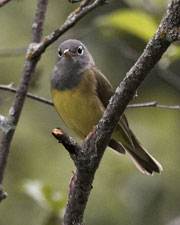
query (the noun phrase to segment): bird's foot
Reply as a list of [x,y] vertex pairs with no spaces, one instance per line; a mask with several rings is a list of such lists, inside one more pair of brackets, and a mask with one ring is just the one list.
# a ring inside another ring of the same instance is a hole
[[96,130],[96,126],[93,126],[93,130],[89,133],[85,139],[85,141],[88,141],[92,136],[95,132]]
[[74,181],[75,175],[76,172],[72,171],[72,175],[73,174],[70,181],[69,186],[69,194],[68,192],[69,198],[70,198],[72,194],[72,186]]

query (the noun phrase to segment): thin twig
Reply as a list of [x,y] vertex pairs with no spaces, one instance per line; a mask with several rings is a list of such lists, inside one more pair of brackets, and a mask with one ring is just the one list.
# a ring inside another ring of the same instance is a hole
[[[153,101],[153,102],[140,103],[134,104],[130,104],[126,107],[129,108],[138,108],[153,107],[160,108],[171,109],[175,109],[180,110],[180,105],[166,105],[158,104],[157,101]],[[27,98],[28,97],[35,100],[49,105],[54,106],[53,102],[50,100],[40,96],[38,96],[28,92],[27,94]],[[15,93],[17,92],[17,89],[12,87],[12,85],[11,84],[7,85],[4,85],[0,84],[0,89],[8,91]]]
[[[27,98],[28,97],[37,101],[42,102],[49,105],[53,106],[53,102],[52,101],[47,99],[33,94],[28,92],[27,94]],[[17,89],[12,87],[10,83],[10,85],[1,85],[0,83],[0,89],[8,91],[15,93],[17,92]]]
[[180,110],[180,105],[164,105],[158,104],[154,107],[160,108],[173,109],[175,109]]
[[151,102],[143,103],[131,104],[126,107],[129,108],[134,108],[147,107],[156,107],[157,106],[157,102],[155,101]]
[[12,0],[0,0],[0,7],[4,6],[5,4],[11,1]]
[[180,110],[180,105],[165,105],[159,104],[155,101],[151,102],[143,103],[134,104],[130,104],[126,107],[129,108],[134,108],[149,107],[164,108],[167,109],[175,109]]

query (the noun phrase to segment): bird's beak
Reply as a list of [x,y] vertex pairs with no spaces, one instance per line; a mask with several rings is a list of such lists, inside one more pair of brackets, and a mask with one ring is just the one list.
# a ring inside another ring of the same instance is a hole
[[65,49],[63,53],[63,56],[74,56],[76,54],[73,52],[69,49]]

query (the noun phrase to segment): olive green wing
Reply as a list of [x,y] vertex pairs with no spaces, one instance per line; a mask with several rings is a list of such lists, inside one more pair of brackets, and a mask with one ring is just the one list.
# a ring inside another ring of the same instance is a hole
[[[162,166],[143,148],[138,140],[132,132],[129,127],[128,122],[124,114],[123,114],[120,119],[116,128],[114,132],[118,134],[118,138],[116,140],[112,139],[111,140],[109,144],[109,146],[118,152],[123,153],[128,152],[137,167],[140,171],[145,172],[148,174],[153,174],[153,172],[155,172],[160,173],[162,170]],[[95,68],[94,69],[94,73],[97,83],[97,94],[104,106],[106,108],[111,97],[114,93],[114,91],[110,83],[104,75],[99,71]]]
[[97,68],[93,68],[93,73],[94,71],[95,78],[97,82],[97,91],[96,89],[98,96],[103,104],[105,108],[106,108],[108,104],[110,99],[114,93],[113,87],[112,86],[109,81]]
[[[106,77],[96,68],[93,69],[97,83],[97,87],[96,91],[99,98],[103,104],[106,109],[110,99],[114,93],[113,87],[112,86]],[[122,130],[122,133],[125,139],[127,139],[127,141],[131,141],[131,139],[128,133],[128,124],[125,115],[123,115],[120,120],[118,124],[119,129]],[[125,150],[124,146],[120,143],[113,139],[112,138],[109,144],[110,147],[119,152],[125,154]]]

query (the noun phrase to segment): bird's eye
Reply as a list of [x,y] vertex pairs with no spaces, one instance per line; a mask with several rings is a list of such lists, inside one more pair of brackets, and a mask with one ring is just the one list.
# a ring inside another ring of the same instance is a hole
[[81,46],[79,46],[77,50],[77,53],[80,55],[84,54],[83,53],[83,47]]
[[58,56],[61,57],[62,55],[62,51],[59,47],[58,52]]

